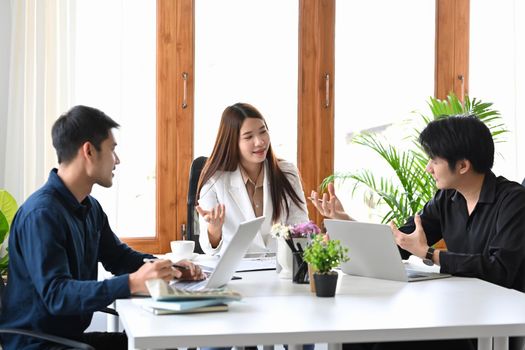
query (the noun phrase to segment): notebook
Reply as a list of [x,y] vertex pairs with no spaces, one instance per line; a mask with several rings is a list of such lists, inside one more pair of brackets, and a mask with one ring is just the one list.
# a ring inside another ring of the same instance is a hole
[[348,255],[350,260],[341,265],[342,271],[347,274],[375,278],[409,282],[449,277],[450,275],[416,269],[406,269],[403,263],[401,255],[393,237],[391,229],[388,225],[366,223],[353,221],[348,221],[325,219],[324,224],[331,239],[339,240],[343,246],[349,249]]
[[197,308],[180,311],[171,310],[167,309],[163,309],[152,307],[145,305],[142,306],[142,308],[156,315],[162,315],[185,314],[198,313],[211,312],[215,312],[228,311],[228,304],[217,304],[219,305],[214,305]]
[[136,303],[139,303],[143,306],[148,306],[153,308],[173,310],[174,311],[183,311],[214,305],[221,304],[224,303],[220,300],[212,299],[190,300],[181,300],[173,301],[175,300],[165,301],[161,301],[155,300],[151,298],[146,298],[144,299],[137,299]]
[[183,302],[187,301],[210,300],[219,301],[225,303],[232,301],[237,301],[242,299],[242,295],[239,293],[227,288],[213,289],[209,289],[194,291],[178,289],[173,286],[177,283],[169,283],[161,279],[150,279],[145,282],[152,300],[165,302],[163,301]]
[[159,301],[152,298],[134,298],[133,302],[139,305],[144,309],[158,315],[176,314],[195,313],[223,311],[228,311],[228,304],[234,300],[209,299],[185,300],[179,300]]
[[233,275],[242,258],[245,254],[260,228],[265,218],[266,217],[262,216],[257,218],[243,222],[239,225],[236,232],[228,245],[224,250],[215,268],[205,280],[201,281],[175,281],[170,285],[175,288],[184,290],[195,291],[220,288],[226,285]]

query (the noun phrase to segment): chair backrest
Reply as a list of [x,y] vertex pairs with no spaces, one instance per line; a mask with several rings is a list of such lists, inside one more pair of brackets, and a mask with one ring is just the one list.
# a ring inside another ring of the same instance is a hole
[[525,186],[525,177],[523,181],[522,180],[522,185]]
[[187,225],[186,232],[187,234],[186,239],[195,241],[195,253],[203,253],[199,243],[199,239],[198,218],[198,214],[195,208],[196,204],[198,182],[199,182],[200,175],[207,159],[207,157],[202,156],[195,159],[192,163],[190,171],[189,180],[189,184],[187,200]]
[[2,312],[2,302],[3,294],[5,286],[5,283],[2,276],[0,276],[0,316]]

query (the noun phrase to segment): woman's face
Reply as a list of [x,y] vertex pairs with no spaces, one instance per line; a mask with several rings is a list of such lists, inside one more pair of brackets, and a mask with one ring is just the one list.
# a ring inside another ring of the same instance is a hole
[[266,159],[266,155],[270,144],[270,137],[263,120],[255,118],[246,118],[243,123],[240,130],[239,147],[242,163],[247,165],[252,164],[257,164],[262,162]]

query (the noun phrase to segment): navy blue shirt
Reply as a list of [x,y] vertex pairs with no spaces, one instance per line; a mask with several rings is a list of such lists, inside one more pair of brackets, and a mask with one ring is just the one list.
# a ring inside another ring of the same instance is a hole
[[[442,272],[460,276],[475,277],[509,288],[525,292],[525,187],[489,172],[485,177],[481,190],[478,202],[471,214],[469,215],[465,198],[457,190],[439,190],[432,199],[424,207],[420,215],[429,246],[443,238],[447,246],[448,251],[441,251],[439,256]],[[409,233],[414,231],[415,226],[412,218],[400,229],[404,232]],[[409,255],[403,251],[405,258]]]
[[[18,211],[13,221],[9,241],[9,255],[8,282],[3,298],[3,307],[0,323],[1,328],[21,328],[41,331],[77,340],[89,325],[94,312],[112,303],[115,299],[129,297],[128,274],[137,270],[143,263],[143,258],[152,256],[136,252],[120,241],[110,228],[107,217],[99,204],[93,197],[89,196],[79,203],[53,169],[46,184],[27,199]],[[35,349],[45,347],[41,341],[28,337],[2,335],[4,349]],[[97,282],[97,265],[99,261],[117,277]]]

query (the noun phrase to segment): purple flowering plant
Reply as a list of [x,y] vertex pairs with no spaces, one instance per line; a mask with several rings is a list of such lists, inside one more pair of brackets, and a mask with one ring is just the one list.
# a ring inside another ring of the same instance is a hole
[[284,239],[287,244],[293,252],[302,251],[302,249],[298,243],[297,248],[293,240],[295,238],[306,238],[310,239],[321,232],[320,228],[312,221],[307,222],[294,225],[284,225],[279,223],[272,226],[271,233],[276,238],[280,237]]
[[294,225],[284,225],[280,223],[275,224],[272,226],[271,233],[274,237],[281,237],[285,239],[294,238],[309,238],[321,232],[320,228],[312,221],[307,222]]
[[290,228],[290,231],[292,238],[309,238],[321,232],[320,228],[312,221],[307,222],[294,225]]

